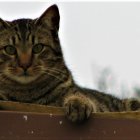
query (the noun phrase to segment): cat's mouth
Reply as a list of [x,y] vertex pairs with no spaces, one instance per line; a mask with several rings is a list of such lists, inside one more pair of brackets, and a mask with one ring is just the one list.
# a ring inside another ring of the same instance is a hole
[[4,75],[13,81],[15,81],[21,84],[28,84],[34,81],[39,77],[40,77],[40,75],[36,73],[36,74],[31,73],[27,71],[23,71],[21,72],[17,73],[19,72],[13,72],[15,73],[11,72],[8,72],[4,74]]
[[28,74],[23,74],[19,76],[14,76],[10,77],[11,79],[21,84],[27,84],[31,83],[36,80],[39,76],[32,76]]
[[21,76],[26,77],[30,77],[32,75],[28,73],[30,72],[26,71],[22,71],[24,72],[19,75],[19,76],[23,77]]

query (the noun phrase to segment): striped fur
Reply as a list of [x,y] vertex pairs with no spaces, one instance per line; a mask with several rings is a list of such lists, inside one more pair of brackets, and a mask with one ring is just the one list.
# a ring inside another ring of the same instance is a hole
[[[11,22],[0,19],[0,85],[0,100],[7,100],[23,102],[40,104],[58,106],[63,106],[66,110],[66,114],[67,118],[74,122],[80,122],[88,118],[92,111],[96,112],[115,111],[138,110],[140,106],[140,102],[134,99],[128,100],[121,100],[117,98],[110,95],[93,90],[87,89],[77,86],[72,77],[71,73],[68,69],[64,61],[60,43],[58,35],[59,26],[59,22],[60,18],[58,9],[56,5],[53,5],[44,12],[42,16],[36,19],[21,19],[15,20]],[[9,55],[5,50],[8,45],[13,48],[17,51],[13,55]],[[40,44],[43,49],[38,53],[34,53],[35,46],[40,47]]]

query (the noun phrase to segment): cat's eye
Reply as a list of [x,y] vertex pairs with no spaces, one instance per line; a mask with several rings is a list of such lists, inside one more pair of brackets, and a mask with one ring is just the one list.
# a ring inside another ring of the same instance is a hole
[[16,48],[15,47],[11,45],[8,45],[4,47],[5,52],[9,55],[15,55],[16,53]]
[[39,53],[43,50],[44,46],[43,44],[36,44],[33,48],[33,50],[32,50],[34,54],[38,54]]

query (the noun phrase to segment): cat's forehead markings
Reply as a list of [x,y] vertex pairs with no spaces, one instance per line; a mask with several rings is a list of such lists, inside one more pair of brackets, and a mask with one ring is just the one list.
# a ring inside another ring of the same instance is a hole
[[11,44],[15,45],[16,41],[15,37],[13,36],[9,38],[9,40],[10,44]]
[[16,28],[19,38],[24,42],[27,40],[29,35],[30,35],[31,31],[29,20],[25,19],[22,19],[15,21],[16,25]]

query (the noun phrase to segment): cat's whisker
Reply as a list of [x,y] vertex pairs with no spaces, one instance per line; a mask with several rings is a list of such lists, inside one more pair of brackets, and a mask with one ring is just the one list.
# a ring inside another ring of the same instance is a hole
[[60,74],[66,77],[67,77],[66,73],[63,72],[57,69],[49,67],[45,68],[42,66],[36,66],[36,68],[37,68],[44,72],[45,71],[47,71],[55,73]]
[[43,66],[35,66],[38,68],[45,70],[52,70],[55,72],[64,73],[62,74],[66,75],[66,73],[62,71],[61,71],[58,69],[50,67],[48,67],[45,69],[44,68]]
[[58,70],[60,69],[52,68],[48,67],[47,69],[57,71],[55,72],[64,73],[62,74],[66,75],[66,73],[62,71]]
[[66,77],[66,74],[62,73],[62,72],[51,69],[47,69],[49,68],[45,69],[55,73],[60,74],[61,74]]
[[60,74],[66,77],[67,77],[66,73],[63,72],[57,69],[48,67],[46,69],[42,68],[43,71],[46,70],[44,71],[48,70],[52,72]]
[[0,77],[1,81],[7,81],[8,78],[7,77],[2,74],[4,73],[0,73]]
[[49,75],[57,79],[62,82],[65,80],[61,79],[57,76],[52,73],[49,72],[51,71],[44,71],[44,73]]

